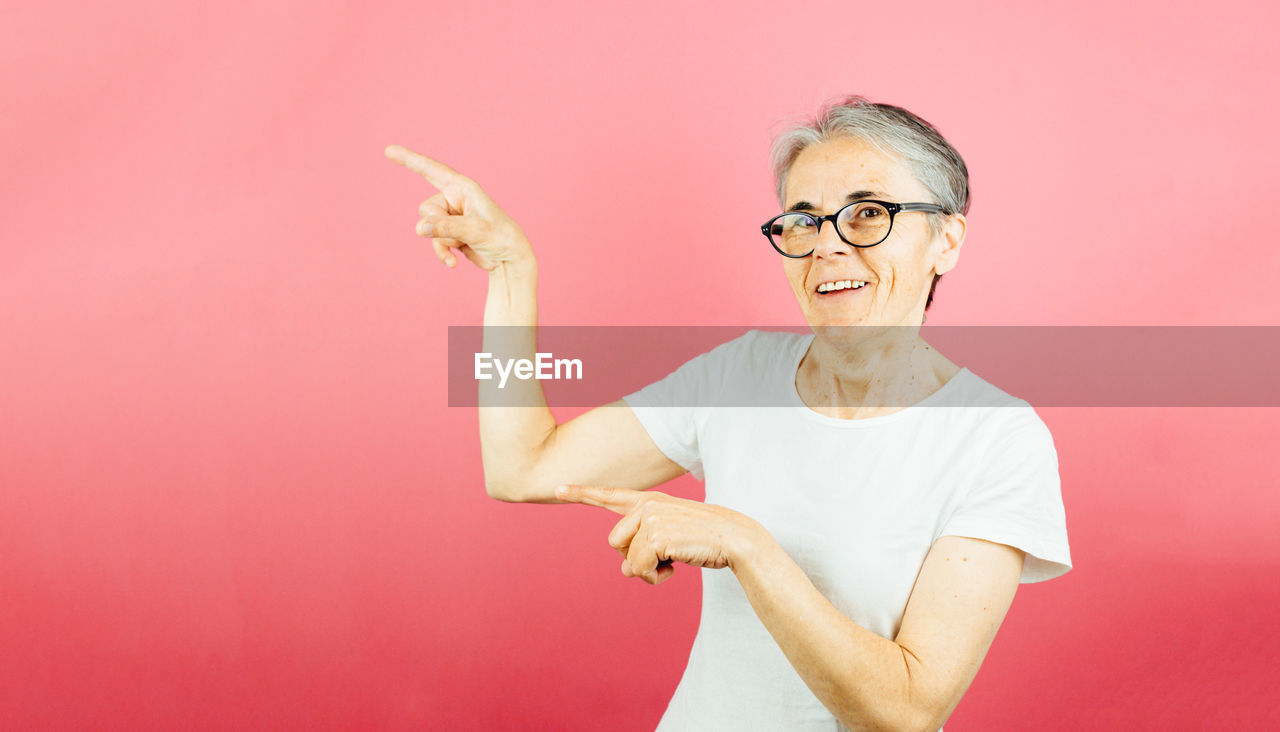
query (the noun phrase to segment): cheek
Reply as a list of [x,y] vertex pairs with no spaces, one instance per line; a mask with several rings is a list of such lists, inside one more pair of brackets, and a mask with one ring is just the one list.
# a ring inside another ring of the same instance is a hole
[[927,244],[920,244],[913,253],[904,256],[887,258],[868,263],[876,275],[885,293],[901,293],[907,291],[913,293],[923,286],[927,288],[930,279],[929,272],[932,266],[931,249]]
[[864,267],[875,277],[877,296],[882,297],[888,294],[897,285],[900,263],[889,257],[877,252],[875,257],[869,253],[864,255]]
[[808,270],[807,260],[788,260],[783,262],[783,270],[789,284],[794,292],[803,292],[805,289],[805,280]]
[[895,297],[909,295],[914,288],[914,282],[917,277],[915,273],[918,263],[913,261],[896,261],[886,264],[883,276],[889,285],[885,294],[891,294]]

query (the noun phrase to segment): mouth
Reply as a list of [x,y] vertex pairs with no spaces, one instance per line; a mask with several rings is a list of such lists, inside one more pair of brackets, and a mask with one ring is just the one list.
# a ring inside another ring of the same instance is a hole
[[815,293],[819,298],[824,299],[851,296],[862,290],[867,288],[868,283],[863,281],[847,279],[823,282],[815,288]]

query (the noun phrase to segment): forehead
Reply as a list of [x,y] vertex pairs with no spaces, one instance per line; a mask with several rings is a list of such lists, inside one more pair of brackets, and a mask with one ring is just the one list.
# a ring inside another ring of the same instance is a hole
[[[785,197],[787,207],[801,200],[824,206],[836,206],[846,195],[855,191],[864,190],[883,192],[893,200],[914,200],[926,191],[902,161],[857,138],[845,137],[813,144],[801,151],[792,164],[787,174]],[[824,196],[831,199],[822,204]]]

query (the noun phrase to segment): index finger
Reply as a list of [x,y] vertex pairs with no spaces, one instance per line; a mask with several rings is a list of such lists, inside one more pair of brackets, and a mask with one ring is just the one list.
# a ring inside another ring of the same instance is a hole
[[612,487],[564,485],[557,488],[554,496],[563,501],[580,503],[602,507],[620,514],[626,514],[641,501],[644,495],[642,491]]
[[399,145],[389,145],[384,150],[386,157],[417,173],[437,188],[443,189],[448,183],[457,181],[466,177],[443,163]]

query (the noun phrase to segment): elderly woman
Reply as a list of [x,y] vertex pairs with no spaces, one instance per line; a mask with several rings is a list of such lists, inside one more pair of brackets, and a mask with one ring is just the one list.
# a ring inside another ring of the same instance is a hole
[[[499,406],[481,388],[481,446],[488,494],[503,501],[587,503],[622,514],[608,541],[623,554],[622,573],[656,585],[671,576],[676,562],[704,568],[701,623],[683,676],[658,730],[940,729],[972,681],[1021,583],[1051,579],[1071,568],[1053,439],[1033,408],[936,352],[918,334],[939,277],[956,266],[965,236],[969,193],[967,169],[959,153],[928,123],[904,109],[851,96],[778,137],[773,150],[781,213],[761,227],[778,261],[813,333],[750,332],[693,359],[659,382],[559,425],[541,400],[536,408]],[[421,205],[417,234],[432,238],[438,258],[453,268],[460,253],[490,273],[485,324],[528,326],[514,350],[533,358],[536,266],[528,239],[475,182],[431,159],[394,145],[386,153],[441,189]],[[646,490],[687,472],[706,481],[705,504]],[[730,409],[716,407],[718,393],[763,393],[783,406]]]

